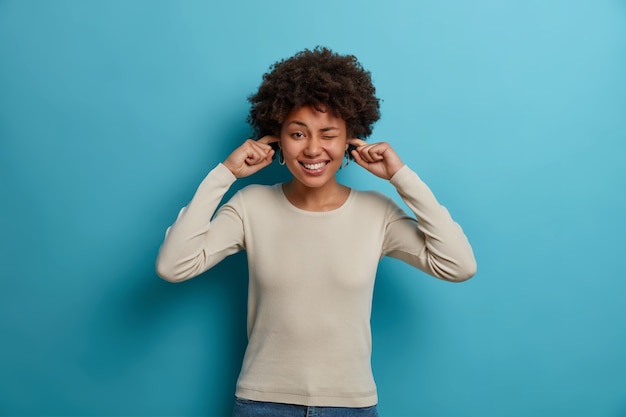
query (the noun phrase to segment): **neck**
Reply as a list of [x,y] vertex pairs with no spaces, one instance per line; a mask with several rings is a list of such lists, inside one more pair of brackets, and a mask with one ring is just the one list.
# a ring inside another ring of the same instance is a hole
[[349,188],[334,181],[328,183],[321,187],[312,188],[306,186],[295,180],[291,180],[290,182],[283,184],[283,191],[288,200],[297,207],[305,210],[314,211],[329,211],[338,208],[343,205],[348,197],[350,192]]

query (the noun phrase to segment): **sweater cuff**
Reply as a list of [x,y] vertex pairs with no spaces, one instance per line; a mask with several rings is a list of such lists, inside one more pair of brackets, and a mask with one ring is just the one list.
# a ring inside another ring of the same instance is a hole
[[208,176],[210,176],[216,180],[221,184],[229,186],[233,184],[237,179],[234,175],[226,166],[220,163],[209,172]]
[[[405,165],[397,171],[389,180],[392,185],[397,188],[401,188],[409,181],[416,178],[419,179],[419,176],[412,170],[407,166],[409,165]],[[421,178],[420,181],[421,183]]]
[[229,169],[220,163],[208,173],[201,183],[196,191],[195,196],[201,195],[203,196],[213,194],[220,188],[222,190],[217,192],[223,195],[236,180],[236,178]]

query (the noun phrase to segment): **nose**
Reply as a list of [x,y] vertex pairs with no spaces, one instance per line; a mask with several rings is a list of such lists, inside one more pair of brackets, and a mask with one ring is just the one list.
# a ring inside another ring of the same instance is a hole
[[305,148],[304,148],[303,152],[307,157],[311,157],[319,155],[322,151],[322,147],[320,139],[316,137],[313,137],[308,140]]

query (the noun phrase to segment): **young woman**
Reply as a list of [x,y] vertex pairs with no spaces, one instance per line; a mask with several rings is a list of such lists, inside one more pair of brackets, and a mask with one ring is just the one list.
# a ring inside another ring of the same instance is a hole
[[[433,276],[450,281],[465,281],[475,273],[476,265],[472,250],[463,232],[417,174],[405,165],[389,143],[365,143],[379,117],[379,104],[370,76],[353,56],[342,56],[324,48],[303,51],[271,66],[256,94],[250,97],[251,109],[248,119],[259,140],[247,140],[206,176],[192,199],[168,230],[157,259],[157,274],[174,283],[198,276],[234,252],[246,250],[249,265],[248,344],[236,390],[235,416],[303,416],[313,408],[320,416],[376,416],[377,393],[370,365],[371,353],[370,315],[376,268],[383,255],[398,258]],[[376,176],[390,182],[414,214],[409,217],[393,200],[377,192],[358,191],[337,182],[336,172],[351,159]],[[243,189],[217,210],[224,193],[240,178],[251,175],[269,165],[276,153],[280,164],[285,164],[293,177],[287,182],[271,186],[252,185]]]

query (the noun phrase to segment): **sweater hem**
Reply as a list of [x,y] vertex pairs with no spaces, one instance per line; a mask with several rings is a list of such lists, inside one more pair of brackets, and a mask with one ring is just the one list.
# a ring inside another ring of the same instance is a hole
[[301,405],[305,406],[348,407],[352,407],[357,408],[375,406],[378,401],[377,392],[361,394],[341,396],[326,394],[304,394],[260,391],[241,387],[237,387],[235,395],[239,398],[255,401],[259,401]]

